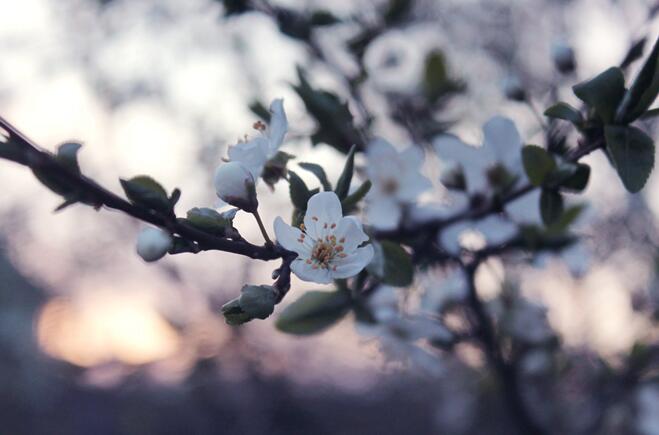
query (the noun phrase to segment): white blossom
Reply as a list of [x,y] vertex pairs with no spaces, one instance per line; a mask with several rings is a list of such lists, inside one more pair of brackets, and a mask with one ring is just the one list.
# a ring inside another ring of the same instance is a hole
[[[448,134],[440,136],[434,143],[436,152],[444,162],[454,168],[457,163],[463,168],[466,185],[466,192],[453,192],[452,197],[456,209],[469,206],[470,198],[491,191],[488,172],[499,165],[514,176],[525,177],[521,163],[521,155],[522,139],[513,121],[505,117],[495,116],[483,125],[483,144],[479,147],[467,144],[455,136]],[[541,222],[538,207],[538,198],[531,194],[509,203],[506,207],[510,220],[497,215],[491,215],[476,222],[466,222],[462,221],[448,227],[441,232],[440,239],[442,246],[450,252],[457,253],[463,246],[461,239],[466,230],[471,229],[481,233],[488,242],[497,243],[506,240],[518,231],[517,222],[532,223]]]
[[367,149],[367,172],[372,185],[368,197],[367,216],[368,220],[373,226],[383,229],[393,229],[398,225],[402,215],[403,207],[414,203],[419,195],[432,186],[431,181],[421,174],[420,169],[423,162],[423,155],[422,151],[413,146],[399,152],[389,143],[382,139],[376,139],[370,143]]
[[353,216],[343,217],[341,204],[336,194],[332,192],[321,192],[314,195],[309,199],[302,229],[289,226],[278,216],[273,223],[277,240],[282,247],[298,254],[297,258],[291,264],[292,271],[302,280],[326,284],[335,279],[349,278],[357,274],[372,260],[374,251],[372,245],[360,246],[369,239],[364,232],[361,223]]
[[269,125],[266,127],[263,123],[257,122],[254,127],[260,131],[260,135],[252,139],[241,142],[229,147],[228,154],[229,160],[242,163],[251,173],[255,181],[259,179],[267,162],[276,155],[283,141],[288,129],[288,124],[285,112],[282,99],[274,99],[270,106],[271,117]]
[[254,179],[250,171],[241,162],[227,162],[220,165],[216,170],[214,178],[214,184],[217,196],[223,201],[234,206],[249,212],[255,211],[258,205],[256,196]]
[[137,238],[137,244],[136,249],[139,256],[144,260],[148,262],[156,261],[165,256],[173,244],[173,240],[170,234],[156,227],[147,227],[140,232]]

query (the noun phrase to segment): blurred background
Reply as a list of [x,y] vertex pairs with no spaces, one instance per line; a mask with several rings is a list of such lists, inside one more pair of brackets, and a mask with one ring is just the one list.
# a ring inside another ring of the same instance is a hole
[[[211,175],[230,145],[251,132],[256,117],[248,105],[283,96],[291,128],[283,149],[302,160],[324,164],[332,180],[339,175],[344,157],[330,146],[311,147],[312,123],[291,84],[297,83],[296,65],[304,67],[313,83],[348,99],[349,92],[341,78],[362,68],[368,73],[360,83],[363,102],[374,116],[372,132],[402,145],[415,139],[393,119],[390,95],[413,94],[421,77],[426,54],[437,49],[445,55],[452,74],[466,89],[441,108],[443,126],[470,143],[480,143],[482,123],[497,113],[514,119],[526,143],[542,142],[542,130],[532,109],[503,95],[502,84],[516,76],[541,111],[557,98],[574,103],[569,86],[621,61],[635,40],[647,35],[651,44],[659,31],[655,0],[417,0],[405,22],[383,26],[367,46],[359,66],[347,46],[363,28],[376,24],[388,1],[273,0],[270,5],[297,12],[328,11],[341,21],[314,29],[314,46],[324,54],[322,63],[306,42],[282,33],[276,19],[260,10],[235,13],[230,6],[242,3],[202,0],[0,0],[0,114],[47,150],[71,138],[85,143],[79,158],[86,174],[120,193],[118,178],[149,173],[169,188],[182,188],[181,210],[216,205]],[[507,433],[505,419],[482,369],[482,356],[468,348],[440,355],[410,352],[360,333],[350,317],[321,335],[301,339],[276,332],[271,319],[230,328],[219,314],[219,306],[237,295],[244,282],[267,282],[274,266],[219,252],[175,256],[147,265],[133,251],[140,223],[117,213],[78,206],[53,214],[60,199],[39,184],[26,169],[5,161],[0,163],[0,434],[344,434]],[[656,174],[641,195],[627,195],[602,153],[585,159],[594,169],[584,198],[589,207],[578,227],[584,242],[564,255],[510,271],[494,258],[478,279],[482,288],[495,294],[507,272],[517,276],[525,295],[545,307],[547,320],[567,351],[580,362],[566,366],[562,393],[575,420],[564,433],[587,433],[602,395],[595,389],[601,367],[614,367],[640,343],[652,342],[658,333],[651,314],[659,300],[655,281],[659,180]],[[646,387],[631,392],[607,415],[604,427],[659,435],[659,388]],[[273,194],[261,183],[259,193],[266,224],[290,208],[286,185],[277,185]],[[578,64],[573,75],[557,74],[550,53],[556,40],[573,46]],[[246,238],[260,244],[258,229],[249,216],[237,215],[236,224]],[[290,300],[315,286],[294,279]],[[416,287],[441,286],[441,279],[430,271]],[[429,163],[426,174],[437,181],[438,170]],[[349,104],[359,120],[358,101]]]

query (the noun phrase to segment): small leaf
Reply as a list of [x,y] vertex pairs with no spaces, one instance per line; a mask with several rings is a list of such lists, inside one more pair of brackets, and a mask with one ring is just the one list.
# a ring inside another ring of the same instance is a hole
[[372,186],[371,180],[366,180],[360,187],[351,194],[346,197],[342,202],[342,206],[343,214],[346,215],[356,209],[357,205],[367,194]]
[[576,170],[573,174],[565,179],[560,185],[561,190],[566,190],[574,192],[579,192],[583,191],[586,187],[588,183],[590,175],[591,170],[589,165],[578,162]]
[[322,186],[324,191],[331,191],[332,187],[322,166],[312,163],[303,162],[298,164],[300,167],[314,174],[320,182]]
[[647,42],[647,38],[643,37],[635,42],[628,51],[625,57],[619,66],[624,70],[628,67],[634,62],[642,57],[646,42]]
[[187,221],[193,226],[205,232],[222,237],[226,234],[227,229],[232,228],[232,220],[222,215],[213,209],[207,208],[192,208],[187,213]]
[[543,222],[546,226],[549,226],[556,222],[563,214],[564,203],[562,195],[555,190],[543,189],[540,198],[540,209]]
[[616,114],[616,120],[620,123],[629,123],[635,120],[643,114],[652,104],[659,93],[659,38],[655,44],[649,56],[631,87],[626,93],[622,102]]
[[288,172],[287,167],[288,161],[293,159],[296,157],[283,151],[278,151],[273,157],[266,162],[261,177],[270,187],[273,187],[280,179],[285,178]]
[[561,119],[571,122],[576,125],[582,124],[584,120],[579,110],[573,107],[568,104],[563,102],[559,102],[545,110],[544,115],[550,118]]
[[313,26],[327,26],[339,23],[342,21],[330,12],[326,10],[317,10],[312,13],[310,19],[310,24]]
[[388,5],[383,15],[384,19],[387,24],[393,24],[399,22],[403,20],[407,17],[411,10],[414,4],[414,0],[389,0]]
[[399,245],[393,242],[384,240],[373,244],[375,251],[374,260],[367,266],[367,270],[374,275],[381,279],[384,284],[390,285],[396,287],[404,287],[408,286],[413,282],[414,272],[414,268],[410,254]]
[[346,198],[348,194],[354,171],[354,157],[356,149],[356,145],[353,145],[348,153],[346,161],[342,172],[338,180],[336,185],[335,192],[341,201]]
[[267,107],[260,101],[254,100],[248,105],[250,111],[267,123],[270,123],[271,114]]
[[443,170],[440,176],[440,181],[447,189],[452,190],[466,192],[467,190],[467,182],[463,167],[459,164],[457,165]]
[[171,203],[164,188],[159,183],[149,176],[137,176],[128,180],[121,179],[120,182],[129,200],[134,203],[143,205],[154,210],[165,211],[171,211]]
[[297,209],[302,210],[306,210],[308,200],[312,195],[308,188],[304,182],[296,173],[292,171],[288,171],[289,179],[289,190],[291,199],[293,204]]
[[287,333],[298,335],[307,335],[317,333],[329,327],[340,320],[348,311],[352,303],[348,292],[342,291],[325,292],[323,291],[309,291],[284,309],[276,322],[277,329]]
[[72,142],[68,142],[60,145],[57,152],[56,158],[61,164],[65,166],[71,171],[76,174],[80,174],[80,170],[77,155],[83,144]]
[[558,219],[546,229],[549,235],[557,235],[565,233],[569,228],[578,218],[584,210],[584,205],[577,205],[566,208]]
[[525,145],[522,150],[522,160],[525,171],[531,183],[535,186],[539,186],[543,184],[547,178],[556,168],[556,164],[553,157],[544,148],[534,145]]
[[642,189],[652,171],[654,164],[655,147],[652,139],[639,129],[635,127],[616,126],[610,125],[605,127],[605,138],[610,157],[626,189],[632,193],[636,193]]
[[595,109],[596,112],[605,123],[610,123],[613,119],[617,108],[625,93],[625,89],[624,76],[621,69],[617,67],[613,67],[608,69],[594,78],[576,85],[573,88],[575,95],[591,107]]
[[646,111],[643,115],[639,118],[645,120],[654,118],[658,116],[659,116],[659,108],[656,108]]

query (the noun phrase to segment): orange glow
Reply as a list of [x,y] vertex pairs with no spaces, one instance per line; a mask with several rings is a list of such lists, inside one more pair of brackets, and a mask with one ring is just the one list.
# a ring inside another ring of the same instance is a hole
[[82,302],[61,298],[52,299],[43,309],[38,318],[37,329],[38,340],[45,352],[54,357],[85,367],[89,367],[110,361],[118,361],[133,365],[143,364],[163,359],[175,354],[179,348],[179,338],[176,332],[158,313],[154,308],[141,298],[126,294],[95,292],[84,297]]

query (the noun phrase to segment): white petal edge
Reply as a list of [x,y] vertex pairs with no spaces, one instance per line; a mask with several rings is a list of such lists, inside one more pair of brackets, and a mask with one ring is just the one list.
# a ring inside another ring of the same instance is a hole
[[298,258],[292,262],[291,267],[292,272],[300,279],[304,281],[322,284],[328,284],[332,282],[332,277],[327,269],[318,268],[314,270],[311,264],[307,264],[303,259]]
[[310,237],[305,237],[303,242],[299,242],[303,234],[302,231],[285,223],[281,217],[277,217],[275,220],[273,225],[277,241],[281,246],[290,251],[296,252],[301,258],[305,259],[310,258],[313,241],[308,239]]
[[369,239],[368,235],[363,230],[361,222],[355,216],[348,216],[341,219],[336,228],[334,234],[338,241],[345,237],[345,241],[343,242],[344,252],[348,254],[354,251],[361,244]]
[[288,123],[283,104],[283,99],[279,98],[272,101],[270,107],[271,117],[268,134],[270,144],[269,151],[271,157],[276,153],[283,142],[288,129]]
[[340,260],[332,263],[337,269],[331,271],[331,276],[336,279],[348,278],[356,275],[368,265],[373,258],[374,254],[373,246],[369,244],[369,245],[359,248],[352,254]]

